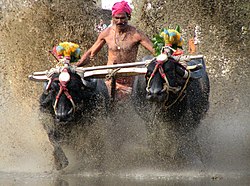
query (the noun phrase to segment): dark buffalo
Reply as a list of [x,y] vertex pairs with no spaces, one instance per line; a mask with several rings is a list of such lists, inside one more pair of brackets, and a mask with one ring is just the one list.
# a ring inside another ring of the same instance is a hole
[[42,111],[47,111],[53,116],[54,120],[53,126],[48,126],[48,123],[45,123],[45,129],[47,130],[50,140],[54,146],[54,152],[57,169],[62,169],[68,165],[68,161],[66,157],[59,144],[60,138],[60,134],[64,132],[65,128],[70,130],[70,126],[78,124],[83,125],[88,122],[93,122],[96,117],[107,114],[107,110],[109,102],[109,97],[107,88],[103,80],[90,78],[82,79],[76,72],[72,72],[70,68],[65,68],[59,73],[55,73],[51,76],[50,80],[46,85],[46,89],[40,98],[40,104]]
[[136,77],[134,84],[132,99],[135,106],[135,109],[138,113],[146,122],[147,129],[150,135],[154,134],[156,137],[155,141],[160,141],[159,136],[157,138],[157,133],[159,134],[159,122],[170,130],[182,135],[192,131],[197,127],[209,108],[209,93],[210,89],[208,76],[206,72],[204,60],[203,58],[193,59],[187,64],[192,65],[198,65],[198,67],[203,67],[197,70],[188,71],[181,65],[174,60],[170,58],[166,61],[164,61],[157,59],[152,60],[148,65],[145,77],[141,76]]
[[[202,57],[197,59],[193,59],[187,64],[192,65],[202,65],[202,68],[187,71],[181,64],[172,59],[169,59],[165,62],[160,62],[155,59],[150,62],[147,67],[147,72],[145,76],[137,76],[134,83],[133,92],[133,101],[139,114],[147,120],[152,110],[152,105],[156,105],[159,110],[160,114],[159,116],[162,121],[167,121],[171,120],[177,123],[182,120],[187,121],[192,121],[196,124],[200,122],[209,107],[209,93],[210,89],[208,76],[206,72],[204,60]],[[189,111],[190,113],[187,118],[183,118]]]
[[46,86],[46,91],[41,95],[40,100],[40,104],[43,109],[49,110],[58,122],[76,121],[84,117],[93,114],[98,108],[102,108],[100,105],[107,106],[109,98],[108,91],[106,86],[103,80],[97,79],[87,78],[83,79],[76,73],[72,73],[70,70],[66,69],[63,72],[54,74],[51,79]]

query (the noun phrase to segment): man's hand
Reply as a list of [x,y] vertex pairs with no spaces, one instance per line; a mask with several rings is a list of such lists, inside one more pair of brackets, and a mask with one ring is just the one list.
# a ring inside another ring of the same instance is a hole
[[75,66],[80,67],[80,66],[84,66],[86,63],[85,64],[83,60],[79,60],[79,61],[75,63]]
[[81,60],[81,58],[79,61],[75,63],[75,66],[79,67],[87,65],[90,61],[90,59]]
[[76,67],[79,67],[82,62],[80,60],[74,64]]

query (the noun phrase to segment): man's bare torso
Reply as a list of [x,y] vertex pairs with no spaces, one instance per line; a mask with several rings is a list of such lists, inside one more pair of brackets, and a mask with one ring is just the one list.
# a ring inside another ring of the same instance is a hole
[[141,40],[139,32],[133,27],[129,25],[126,31],[126,32],[121,33],[117,33],[115,30],[115,26],[111,26],[113,27],[110,27],[104,31],[102,39],[105,41],[108,46],[108,61],[107,65],[117,64],[121,63],[125,63],[134,62],[136,59],[140,42]]

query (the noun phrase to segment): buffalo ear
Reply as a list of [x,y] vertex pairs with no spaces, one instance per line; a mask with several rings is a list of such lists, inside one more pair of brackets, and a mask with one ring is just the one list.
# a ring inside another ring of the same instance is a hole
[[52,95],[49,93],[43,93],[40,98],[40,106],[44,107],[48,107],[52,101]]

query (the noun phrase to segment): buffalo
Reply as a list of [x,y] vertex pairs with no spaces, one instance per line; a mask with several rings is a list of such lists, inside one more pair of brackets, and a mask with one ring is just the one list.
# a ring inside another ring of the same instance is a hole
[[[209,108],[209,96],[210,88],[208,75],[206,71],[205,64],[203,57],[193,59],[187,62],[187,68],[176,61],[175,59],[163,54],[153,59],[147,65],[147,71],[145,76],[138,76],[135,78],[132,95],[132,101],[135,107],[136,112],[146,121],[146,127],[149,137],[156,136],[153,143],[154,147],[156,143],[160,141],[159,137],[159,133],[161,133],[167,129],[174,133],[177,139],[181,136],[192,133],[199,125],[202,119],[206,114]],[[192,67],[195,69],[186,70]],[[165,128],[163,131],[161,127]],[[159,148],[157,150],[159,153]]]
[[50,140],[54,147],[54,153],[56,168],[59,170],[64,168],[68,165],[68,161],[60,145],[61,138],[61,134],[70,129],[72,125],[77,125],[75,124],[83,125],[87,123],[93,123],[95,118],[101,115],[106,116],[109,102],[109,96],[108,91],[106,85],[104,81],[100,79],[94,79],[90,77],[86,78],[82,78],[82,76],[75,72],[73,68],[65,67],[56,72],[49,75],[49,81],[46,82],[44,90],[40,98],[40,107],[43,112],[47,113],[55,119],[52,125],[47,123],[44,124],[48,134]]
[[87,78],[83,78],[77,73],[71,72],[70,68],[65,68],[59,73],[54,73],[50,78],[49,82],[46,83],[46,89],[43,93],[40,98],[40,105],[42,109],[48,110],[52,114],[56,121],[61,122],[77,121],[83,117],[88,116],[92,114],[97,111],[97,108],[103,108],[100,106],[102,102],[105,109],[109,102],[109,97],[107,88],[103,80],[99,79]]

